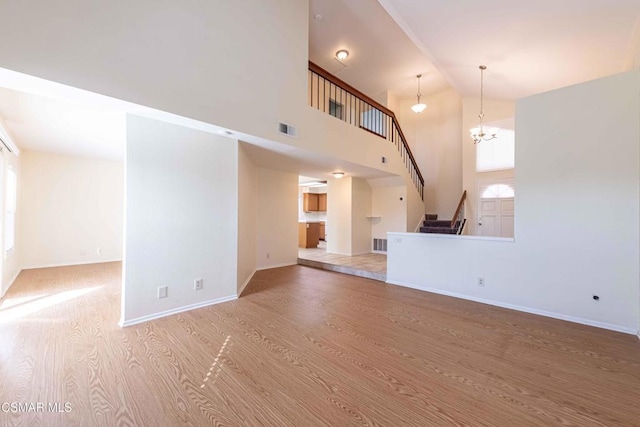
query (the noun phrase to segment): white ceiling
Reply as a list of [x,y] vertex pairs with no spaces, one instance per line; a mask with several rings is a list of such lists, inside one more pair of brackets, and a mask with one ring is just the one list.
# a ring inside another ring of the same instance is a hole
[[[375,98],[387,90],[402,96],[415,96],[417,92],[416,74],[422,74],[421,85],[422,93],[436,92],[450,86],[428,59],[386,12],[376,0],[310,0],[309,35],[309,59],[313,62],[370,96]],[[341,49],[347,49],[351,55],[342,64],[335,59],[335,53]],[[314,19],[317,14],[322,15],[322,20]]]
[[349,176],[366,179],[389,177],[394,175],[383,171],[348,162],[328,156],[324,156],[306,151],[293,148],[287,145],[276,143],[268,143],[255,141],[251,143],[245,143],[244,147],[253,163],[260,167],[293,173],[306,177],[310,180],[326,180],[333,179],[332,172],[343,171]]
[[[415,74],[422,72],[429,76],[428,82],[423,82],[423,94],[440,90],[445,80],[463,96],[477,96],[479,89],[479,64],[489,66],[485,76],[485,96],[500,99],[514,99],[640,67],[640,0],[539,0],[530,2],[509,0],[377,0],[311,0],[310,25],[310,59],[334,73],[340,64],[331,58],[338,48],[347,48],[352,55],[344,62],[349,66],[336,74],[372,97],[388,88],[403,98],[415,96]],[[319,22],[314,19],[314,14],[322,14],[325,19]]]
[[[640,0],[540,0],[533,2],[506,0],[310,0],[309,33],[309,59],[373,97],[381,97],[388,90],[402,98],[414,98],[416,91],[416,74],[423,73],[422,94],[434,93],[452,85],[462,96],[477,96],[479,88],[479,63],[489,66],[485,76],[486,96],[492,98],[513,99],[596,78],[640,66]],[[95,95],[48,82],[37,82],[47,87],[31,94],[0,88],[0,116],[20,149],[56,152],[80,156],[113,159],[123,159],[125,139],[125,112],[143,115],[213,132],[222,131],[214,126],[174,116],[166,113],[103,97],[100,102],[94,102]],[[327,158],[292,152],[255,156],[262,165],[320,178],[337,169],[352,170],[357,177],[376,177],[375,171]],[[17,76],[19,82],[5,85],[16,89],[34,86],[36,82]],[[334,57],[335,52],[344,47],[352,53],[341,65]],[[7,70],[0,70],[0,85],[7,77]],[[63,100],[55,99],[55,93],[64,94]],[[250,141],[269,149],[262,141]],[[65,95],[68,90],[74,91],[74,97]],[[318,13],[323,19],[314,19]]]
[[0,114],[7,130],[20,149],[25,150],[52,152],[77,156],[117,160],[122,160],[124,156],[126,132],[125,123],[125,114],[121,112],[113,112],[92,108],[83,104],[16,91],[0,87]]

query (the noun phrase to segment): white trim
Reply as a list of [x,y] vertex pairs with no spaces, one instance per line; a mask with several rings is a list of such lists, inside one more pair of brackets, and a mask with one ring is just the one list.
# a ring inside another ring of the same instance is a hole
[[62,263],[50,264],[38,266],[28,266],[23,268],[23,270],[35,269],[46,268],[63,267],[68,266],[76,266],[81,265],[96,264],[116,262],[122,262],[122,259],[113,259],[111,260],[90,261],[75,263]]
[[242,293],[255,274],[257,270],[254,270],[249,276],[246,280],[240,287],[237,292],[237,297],[239,298]]
[[[426,233],[413,233],[393,232],[389,232],[386,234],[393,236],[401,236],[406,235],[415,237],[416,236],[427,239],[457,239],[470,240],[493,241],[511,243],[515,242],[515,238],[503,237],[486,236],[466,235],[452,235],[448,234]],[[467,224],[469,221],[467,219]]]
[[192,304],[144,316],[125,321],[121,320],[118,324],[122,327],[126,327],[172,315],[205,307],[237,299],[237,295],[232,295],[215,299]]
[[415,226],[414,233],[418,233],[425,220],[425,216],[424,214],[416,227]]
[[490,305],[542,316],[600,328],[630,334],[639,334],[638,330],[617,325],[610,324],[591,320],[562,314],[522,306],[495,301],[437,289],[426,287],[422,287],[415,285],[398,281],[390,280],[385,283],[443,295],[472,301]]
[[292,263],[285,263],[262,267],[256,268],[256,271],[268,270],[269,269],[284,267],[297,265],[297,259],[296,262]]

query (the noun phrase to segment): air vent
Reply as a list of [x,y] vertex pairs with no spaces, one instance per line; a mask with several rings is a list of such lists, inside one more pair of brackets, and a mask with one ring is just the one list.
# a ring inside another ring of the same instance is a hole
[[383,239],[375,238],[373,240],[373,248],[374,252],[387,252],[387,239]]
[[297,137],[297,131],[295,127],[294,126],[283,123],[279,122],[281,123],[278,123],[278,131],[283,134],[294,137]]

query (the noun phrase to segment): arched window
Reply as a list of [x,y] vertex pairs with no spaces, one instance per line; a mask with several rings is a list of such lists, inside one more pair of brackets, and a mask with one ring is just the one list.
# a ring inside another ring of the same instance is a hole
[[481,196],[481,198],[485,199],[490,198],[513,198],[515,194],[513,189],[510,185],[504,184],[494,184],[485,188]]

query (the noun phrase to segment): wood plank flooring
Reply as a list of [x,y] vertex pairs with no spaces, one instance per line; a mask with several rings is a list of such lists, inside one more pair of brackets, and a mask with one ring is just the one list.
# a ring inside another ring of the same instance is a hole
[[[123,329],[117,326],[120,304],[120,263],[111,263],[24,271],[0,303],[0,426],[202,426],[206,425],[333,426],[433,426],[448,425],[495,426],[640,426],[640,343],[636,337],[403,288],[361,278],[299,266],[257,272],[241,299]],[[45,403],[43,412],[17,413],[3,410],[3,403]],[[59,403],[58,412],[49,412],[48,403]]]

